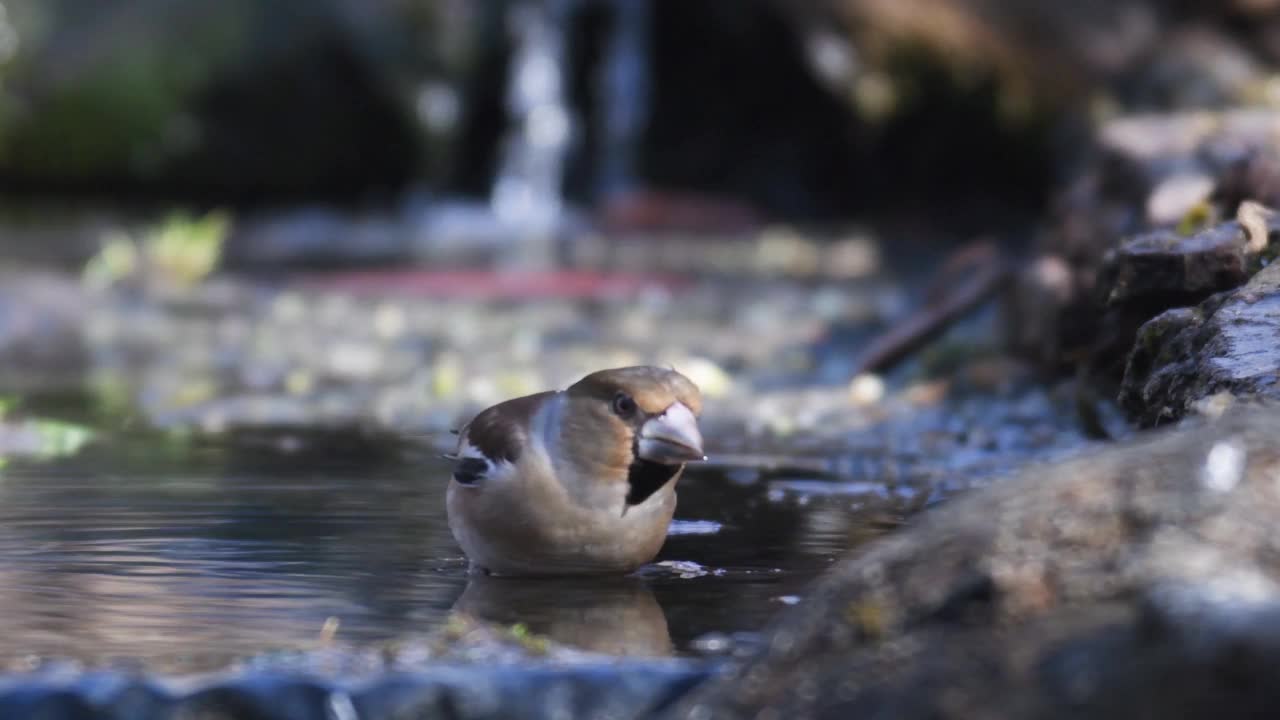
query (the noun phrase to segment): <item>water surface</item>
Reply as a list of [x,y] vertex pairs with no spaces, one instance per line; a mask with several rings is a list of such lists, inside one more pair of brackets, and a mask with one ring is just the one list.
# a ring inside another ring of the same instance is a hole
[[692,471],[682,480],[676,525],[656,564],[632,578],[565,580],[471,580],[445,520],[442,498],[449,468],[429,452],[377,447],[354,451],[331,438],[189,445],[118,435],[70,460],[39,464],[12,463],[0,471],[0,662],[13,668],[49,658],[71,658],[95,665],[132,663],[167,672],[209,670],[274,651],[315,649],[327,631],[347,646],[370,647],[432,632],[455,607],[504,623],[522,623],[557,640],[609,653],[639,655],[689,654],[716,645],[710,639],[759,630],[772,615],[802,595],[809,581],[845,549],[871,535],[883,510],[868,511],[859,491],[808,493],[751,472]]

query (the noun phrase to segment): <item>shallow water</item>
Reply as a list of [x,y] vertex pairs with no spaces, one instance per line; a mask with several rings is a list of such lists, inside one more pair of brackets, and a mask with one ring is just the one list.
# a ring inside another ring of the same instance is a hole
[[462,556],[446,526],[442,502],[448,467],[425,450],[380,449],[353,451],[324,438],[271,442],[183,445],[179,451],[154,438],[118,436],[69,460],[36,464],[14,463],[0,470],[0,666],[23,667],[47,658],[71,658],[93,665],[130,663],[165,672],[212,670],[271,651],[315,649],[328,631],[346,647],[365,648],[427,633],[444,623],[454,607],[503,623],[524,623],[530,630],[587,649],[630,655],[687,654],[724,646],[726,636],[759,630],[774,613],[803,595],[809,581],[845,549],[875,534],[894,513],[890,507],[844,493],[779,492],[777,484],[752,472],[695,471],[682,480],[677,524],[656,563],[632,578],[574,580],[468,580]]

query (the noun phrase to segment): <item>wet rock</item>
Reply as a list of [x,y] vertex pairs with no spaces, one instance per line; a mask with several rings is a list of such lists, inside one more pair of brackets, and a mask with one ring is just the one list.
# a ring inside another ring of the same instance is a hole
[[267,652],[247,658],[231,669],[201,674],[145,674],[120,663],[88,670],[78,664],[54,660],[30,663],[18,671],[0,672],[0,717],[83,718],[181,718],[291,720],[354,718],[373,720],[413,717],[508,718],[606,717],[620,719],[648,717],[716,671],[717,661],[621,658],[563,646],[520,625],[495,625],[455,612],[447,624],[426,637],[401,638],[383,645],[353,647],[334,640],[337,629],[317,647],[292,651]]
[[[1280,113],[1266,109],[1235,109],[1216,112],[1195,111],[1125,115],[1103,123],[1094,132],[1096,146],[1072,181],[1058,193],[1036,260],[1021,272],[1006,303],[1011,347],[1049,369],[1073,369],[1081,363],[1126,355],[1136,327],[1164,309],[1201,301],[1209,294],[1241,283],[1257,266],[1239,266],[1230,227],[1218,223],[1235,216],[1242,201],[1251,200],[1267,205],[1279,200],[1280,176],[1272,139],[1280,128]],[[1103,319],[1100,304],[1111,296],[1118,280],[1122,286],[1109,300],[1124,311]],[[1114,363],[1099,375],[1118,381],[1123,368]],[[1211,228],[1184,240],[1178,237],[1186,229]]]
[[460,718],[564,718],[591,717],[628,719],[651,717],[709,674],[707,668],[676,663],[657,665],[620,663],[575,673],[543,669],[508,669],[505,674],[481,673],[481,681],[465,684],[445,673],[434,685],[413,678],[380,683],[353,698],[361,718],[429,717],[435,713]]
[[1240,289],[1218,295],[1194,308],[1176,308],[1163,313],[1142,326],[1127,364],[1120,399],[1128,414],[1144,426],[1151,426],[1184,417],[1202,399],[1223,392],[1239,397],[1280,399],[1280,264],[1271,264]]
[[167,683],[110,673],[75,676],[7,676],[0,679],[0,716],[88,720],[126,718],[201,718],[207,720],[306,720],[326,718],[361,718],[365,720],[388,720],[411,717],[446,717],[460,719],[594,717],[624,719],[649,717],[708,675],[708,668],[679,662],[654,663],[604,664],[586,669],[535,667],[497,669],[441,667],[429,672],[395,675],[349,687],[320,680],[280,674],[228,677],[200,683]]
[[1256,268],[1257,250],[1253,249],[1242,226],[1237,222],[1228,222],[1188,236],[1172,230],[1160,230],[1138,236],[1126,241],[1109,256],[1105,268],[1106,302],[1110,305],[1138,304],[1168,307],[1199,301],[1211,294],[1236,287],[1244,283]]
[[1280,692],[1270,680],[1280,649],[1274,621],[1280,611],[1280,577],[1272,560],[1280,545],[1274,517],[1280,512],[1279,410],[1236,408],[1214,422],[1144,437],[1129,444],[1052,465],[1035,466],[1001,484],[957,500],[841,563],[765,633],[765,650],[682,699],[671,718],[846,717],[1091,718],[1261,716],[1280,701]]

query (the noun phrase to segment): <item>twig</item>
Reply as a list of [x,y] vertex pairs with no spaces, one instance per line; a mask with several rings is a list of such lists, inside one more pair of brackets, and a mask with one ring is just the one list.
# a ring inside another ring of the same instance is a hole
[[951,255],[930,284],[927,304],[874,340],[857,365],[854,374],[884,370],[931,341],[956,320],[990,297],[1003,286],[1009,275],[1009,266],[999,255],[999,249],[990,241],[981,241],[963,247]]

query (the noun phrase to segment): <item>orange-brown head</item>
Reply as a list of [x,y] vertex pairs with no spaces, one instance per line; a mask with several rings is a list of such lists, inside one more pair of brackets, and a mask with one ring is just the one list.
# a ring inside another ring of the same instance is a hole
[[675,370],[649,366],[638,366],[598,371],[585,377],[566,390],[568,405],[560,435],[560,439],[567,456],[577,459],[585,472],[604,478],[640,471],[653,464],[677,469],[687,462],[704,459],[701,436],[697,423],[702,407],[700,391],[694,383]]

